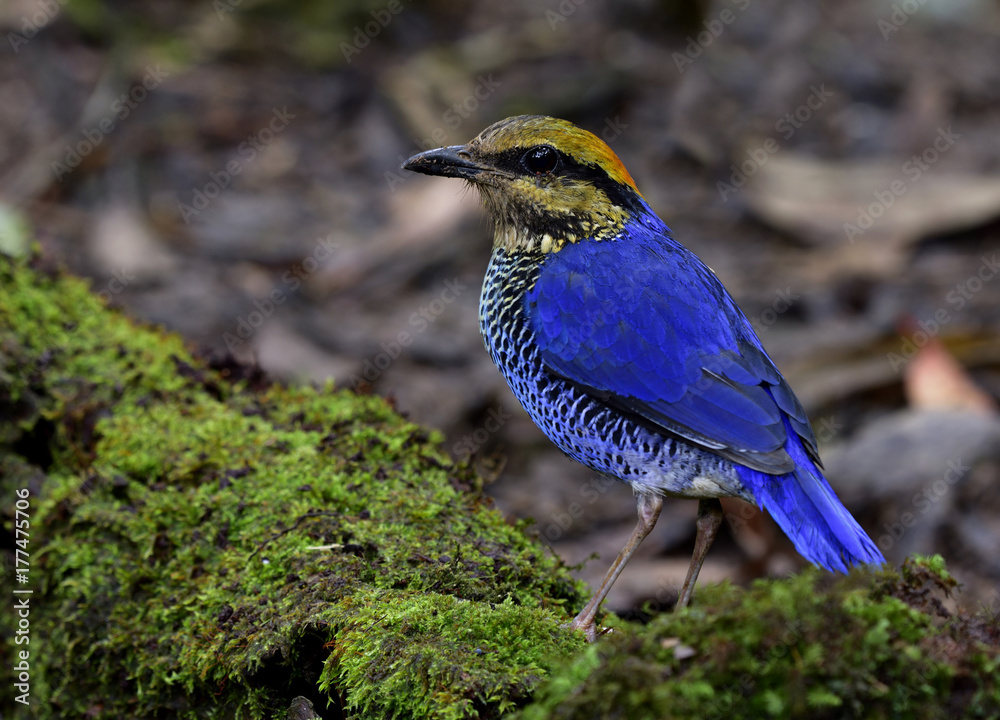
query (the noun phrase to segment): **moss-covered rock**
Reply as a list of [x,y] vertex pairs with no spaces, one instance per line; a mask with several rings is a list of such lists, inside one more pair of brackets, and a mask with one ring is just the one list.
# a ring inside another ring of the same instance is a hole
[[[815,571],[741,588],[700,586],[694,606],[678,615],[657,615],[645,626],[614,621],[615,630],[591,647],[561,626],[584,599],[565,568],[520,525],[510,525],[485,501],[477,475],[442,452],[438,437],[402,419],[384,400],[326,388],[281,388],[242,366],[197,361],[176,336],[136,324],[103,306],[80,281],[0,255],[0,469],[6,549],[4,585],[18,581],[15,550],[27,551],[30,644],[17,644],[18,618],[10,601],[0,605],[5,668],[29,651],[28,708],[4,694],[0,711],[22,717],[238,717],[475,718],[521,712],[524,717],[710,718],[715,717],[994,717],[1000,714],[998,622],[990,613],[950,615],[939,600],[955,586],[938,559],[837,579]],[[16,492],[27,494],[28,528],[16,528]]]
[[525,719],[619,717],[631,720],[667,718],[733,719],[786,718],[994,718],[1000,716],[1000,653],[996,652],[1000,629],[995,616],[966,617],[949,614],[940,600],[956,586],[939,557],[907,560],[902,571],[856,572],[837,579],[813,569],[788,579],[759,581],[746,591],[727,584],[699,588],[698,602],[678,615],[658,615],[639,632],[627,625],[561,668],[521,716]]
[[[525,701],[554,661],[581,650],[584,642],[559,626],[580,591],[552,554],[488,506],[475,473],[452,462],[433,435],[403,419],[382,399],[325,388],[283,388],[253,377],[230,380],[234,369],[210,369],[194,360],[179,338],[134,323],[102,306],[82,282],[0,259],[0,366],[5,510],[12,509],[15,488],[30,488],[31,653],[32,717],[279,717],[297,694],[312,698],[317,712],[329,717],[328,700],[373,717],[490,717]],[[5,613],[4,633],[17,624]]]

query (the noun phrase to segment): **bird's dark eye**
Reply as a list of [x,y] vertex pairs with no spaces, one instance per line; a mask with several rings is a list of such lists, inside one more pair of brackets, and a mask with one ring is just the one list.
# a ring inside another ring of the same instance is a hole
[[530,148],[522,157],[522,163],[527,170],[533,174],[540,175],[552,172],[555,168],[558,162],[558,154],[552,147],[545,145]]

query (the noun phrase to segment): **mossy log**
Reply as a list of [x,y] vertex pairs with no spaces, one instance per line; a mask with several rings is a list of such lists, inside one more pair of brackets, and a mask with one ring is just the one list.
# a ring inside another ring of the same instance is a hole
[[0,456],[5,544],[4,586],[28,601],[27,632],[11,600],[1,604],[3,668],[27,662],[25,693],[13,671],[0,705],[3,716],[43,718],[489,718],[520,713],[524,718],[995,717],[1000,713],[998,621],[991,612],[949,614],[939,599],[957,590],[939,558],[838,579],[815,571],[742,589],[728,585],[700,587],[693,608],[640,625],[606,617],[613,630],[591,647],[564,626],[586,593],[525,523],[510,523],[489,505],[474,469],[447,456],[437,434],[406,421],[385,400],[334,388],[277,386],[246,366],[197,359],[177,336],[133,322],[92,295],[84,282],[30,260],[0,257]]

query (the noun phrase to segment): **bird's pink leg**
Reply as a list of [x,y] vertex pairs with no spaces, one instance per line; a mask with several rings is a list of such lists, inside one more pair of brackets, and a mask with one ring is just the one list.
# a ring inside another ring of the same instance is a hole
[[698,514],[696,524],[697,530],[694,550],[690,566],[675,607],[675,611],[687,606],[691,599],[696,581],[706,556],[717,534],[723,519],[723,509],[720,500],[714,498],[699,500]]
[[637,497],[638,523],[599,587],[587,604],[569,625],[571,629],[582,630],[590,642],[596,638],[595,619],[598,609],[633,553],[655,525],[663,504],[663,498],[655,494],[639,494]]

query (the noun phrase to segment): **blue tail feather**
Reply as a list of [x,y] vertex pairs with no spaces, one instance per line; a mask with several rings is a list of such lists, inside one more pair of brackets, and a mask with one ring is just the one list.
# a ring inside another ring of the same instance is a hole
[[795,432],[788,426],[789,439],[785,447],[797,465],[795,471],[784,475],[770,475],[744,467],[738,467],[739,476],[749,486],[762,509],[766,509],[791,540],[800,554],[812,562],[829,570],[846,572],[850,566],[873,563],[884,563],[885,559],[873,542],[840,501],[813,461],[808,457]]

